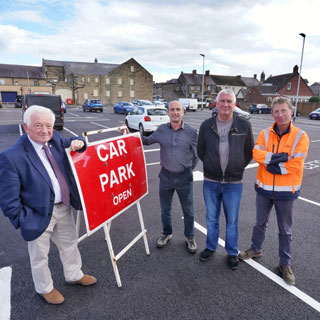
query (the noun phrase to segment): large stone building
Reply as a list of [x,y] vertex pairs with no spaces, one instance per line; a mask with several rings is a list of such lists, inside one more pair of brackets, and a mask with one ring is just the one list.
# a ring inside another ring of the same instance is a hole
[[22,65],[18,65],[0,64],[0,101],[4,102],[14,102],[17,95],[21,95],[29,93],[41,93],[52,94],[52,87],[47,85],[48,84],[44,74],[42,67],[26,66]]
[[0,96],[3,102],[13,102],[17,95],[28,93],[47,93],[60,94],[64,101],[71,101],[76,104],[81,104],[87,99],[100,99],[104,105],[113,105],[120,101],[130,101],[134,99],[152,99],[152,94],[153,76],[134,59],[132,58],[121,64],[114,64],[98,63],[97,58],[93,63],[79,62],[56,61],[43,59],[42,63],[42,67],[37,67],[0,64]]

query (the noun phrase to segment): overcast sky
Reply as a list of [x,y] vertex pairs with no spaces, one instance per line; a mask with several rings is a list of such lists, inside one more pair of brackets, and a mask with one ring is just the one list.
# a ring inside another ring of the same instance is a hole
[[211,74],[252,76],[257,73],[259,79],[262,71],[268,76],[292,72],[294,64],[300,65],[303,40],[299,33],[306,33],[302,70],[302,77],[308,79],[310,84],[320,81],[320,0],[314,0],[175,0],[138,0],[132,1],[110,0],[0,0],[0,63],[41,66],[42,58],[52,60],[93,62],[95,57],[102,63],[122,63],[133,57],[152,74],[156,83],[178,77],[181,71],[188,73],[195,69],[202,74],[203,64],[201,53],[205,55],[205,70],[210,70]]

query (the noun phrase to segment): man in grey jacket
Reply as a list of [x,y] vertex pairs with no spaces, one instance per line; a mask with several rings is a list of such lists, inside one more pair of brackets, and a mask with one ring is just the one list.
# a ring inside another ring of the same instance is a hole
[[199,133],[197,150],[199,158],[203,161],[204,175],[203,191],[206,208],[206,214],[207,234],[206,247],[200,254],[199,261],[207,261],[216,249],[218,244],[221,203],[222,201],[226,219],[226,234],[225,249],[228,254],[228,265],[233,270],[237,269],[238,265],[238,215],[242,193],[243,185],[243,175],[245,167],[248,165],[252,158],[252,150],[254,143],[251,125],[248,121],[233,113],[235,107],[236,99],[233,91],[228,88],[219,92],[217,99],[217,111],[219,112],[203,122],[200,127]]

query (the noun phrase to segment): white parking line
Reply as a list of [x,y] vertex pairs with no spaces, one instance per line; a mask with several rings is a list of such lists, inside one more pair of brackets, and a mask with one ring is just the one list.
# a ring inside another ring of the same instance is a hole
[[92,122],[90,123],[104,128],[108,128],[106,129],[110,128],[110,127],[99,124],[99,123]]
[[10,267],[6,267],[1,269],[0,270],[0,289],[1,287],[0,294],[0,320],[10,320],[11,306],[10,300],[11,298],[11,284],[12,268]]
[[320,203],[310,200],[307,199],[299,196],[298,199],[300,199],[300,200],[308,202],[315,205],[320,206]]
[[[248,259],[250,260],[244,260],[244,263],[245,262],[258,271],[285,289],[310,306],[317,311],[320,312],[320,303],[314,299],[297,288],[297,287],[286,284],[283,279],[275,274],[252,259]],[[194,227],[204,234],[206,235],[208,230],[199,224],[200,223],[195,222]],[[225,246],[225,242],[223,240],[219,238],[218,242],[220,246],[224,247]]]

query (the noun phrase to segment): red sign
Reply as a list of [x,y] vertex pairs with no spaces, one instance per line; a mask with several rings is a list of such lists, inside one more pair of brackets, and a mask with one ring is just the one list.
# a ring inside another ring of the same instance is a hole
[[72,152],[69,153],[69,159],[72,166],[77,183],[80,195],[88,233],[100,227],[105,223],[121,213],[130,206],[147,194],[148,190],[146,170],[143,148],[139,133],[135,133],[110,139],[90,143],[84,153]]

